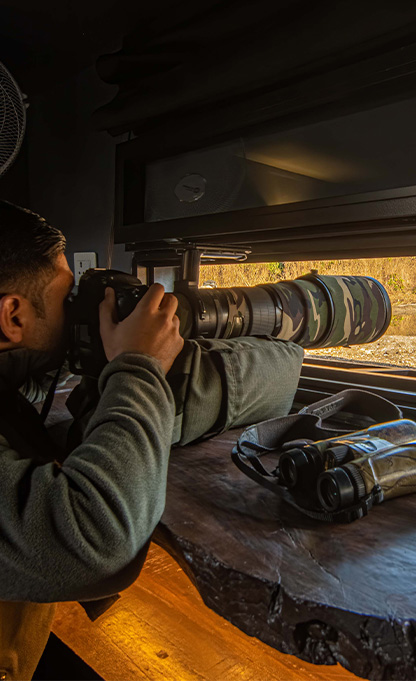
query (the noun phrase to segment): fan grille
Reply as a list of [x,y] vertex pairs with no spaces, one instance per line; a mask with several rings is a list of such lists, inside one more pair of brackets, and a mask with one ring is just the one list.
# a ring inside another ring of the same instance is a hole
[[25,109],[21,93],[18,86],[10,74],[0,61],[0,176],[4,173],[14,161],[20,149],[23,140],[25,129]]

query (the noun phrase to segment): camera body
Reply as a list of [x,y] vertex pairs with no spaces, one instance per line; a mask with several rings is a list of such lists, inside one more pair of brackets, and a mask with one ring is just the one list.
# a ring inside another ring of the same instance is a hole
[[97,378],[107,361],[101,339],[99,327],[99,306],[104,298],[106,288],[111,287],[115,290],[117,315],[119,321],[125,319],[134,309],[148,289],[147,285],[142,285],[140,280],[130,274],[114,270],[97,268],[88,270],[80,279],[77,295],[70,301],[68,314],[69,330],[69,345],[68,358],[70,371],[75,374],[82,374]]

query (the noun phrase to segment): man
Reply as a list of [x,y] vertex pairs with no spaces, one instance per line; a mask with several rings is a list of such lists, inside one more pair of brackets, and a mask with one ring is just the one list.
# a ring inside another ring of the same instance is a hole
[[[140,569],[142,551],[162,513],[164,505],[168,459],[172,441],[188,442],[208,430],[217,430],[261,414],[265,416],[287,412],[294,396],[303,352],[298,346],[250,338],[233,346],[225,341],[185,344],[179,333],[179,321],[175,314],[178,300],[154,283],[129,317],[119,324],[116,319],[114,290],[108,288],[100,308],[100,332],[108,361],[99,378],[99,402],[86,427],[82,442],[65,459],[45,433],[37,415],[18,390],[29,377],[38,376],[61,363],[66,351],[65,304],[74,282],[64,254],[65,238],[36,214],[0,201],[0,510],[0,678],[30,679],[47,640],[56,600],[94,600],[116,593],[133,582]],[[258,392],[259,367],[255,368],[256,380],[250,379],[254,357],[259,361],[282,360],[284,367],[266,367],[273,406],[265,409],[265,400]],[[190,416],[204,407],[204,396],[213,402],[196,429]],[[274,395],[275,377],[280,385]],[[165,377],[177,357],[168,380]],[[242,394],[241,381],[248,385]]]

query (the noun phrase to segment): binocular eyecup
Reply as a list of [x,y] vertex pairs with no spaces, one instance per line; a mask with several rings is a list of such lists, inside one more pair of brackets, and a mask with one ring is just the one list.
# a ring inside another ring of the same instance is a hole
[[346,464],[344,466],[332,469],[321,474],[318,479],[317,484],[317,493],[320,504],[326,511],[335,512],[353,506],[366,495],[366,488],[362,477],[358,469],[354,465]]

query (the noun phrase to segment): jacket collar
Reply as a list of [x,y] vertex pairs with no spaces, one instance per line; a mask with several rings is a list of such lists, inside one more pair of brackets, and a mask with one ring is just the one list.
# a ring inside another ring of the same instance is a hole
[[18,348],[10,350],[5,350],[0,353],[0,390],[14,390],[18,389],[26,382],[29,377],[40,377],[49,369],[48,364],[50,357],[49,353],[26,348]]

